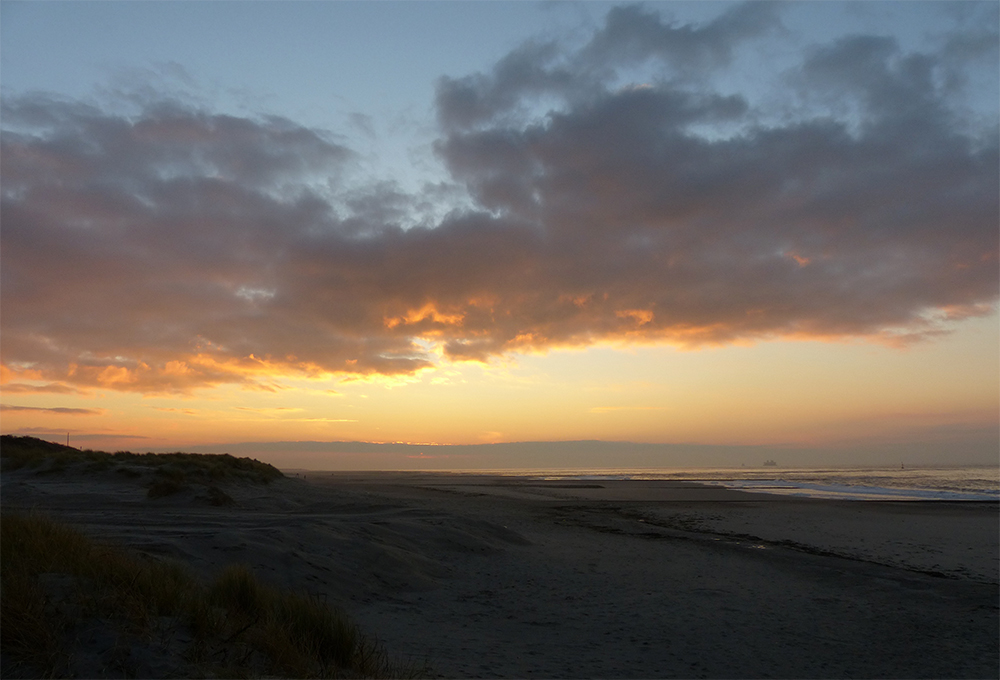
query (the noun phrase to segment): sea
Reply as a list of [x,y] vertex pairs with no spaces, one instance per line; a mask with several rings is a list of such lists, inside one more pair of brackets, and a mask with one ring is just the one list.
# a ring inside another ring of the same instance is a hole
[[687,481],[732,489],[787,496],[851,500],[878,500],[1000,501],[1000,467],[866,468],[791,468],[764,467],[760,468],[744,468],[589,470],[506,471],[506,473],[538,480],[590,481],[613,480],[670,480]]

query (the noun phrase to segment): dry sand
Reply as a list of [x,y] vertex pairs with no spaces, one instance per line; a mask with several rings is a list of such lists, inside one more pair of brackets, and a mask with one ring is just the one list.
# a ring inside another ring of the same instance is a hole
[[638,481],[579,483],[537,482],[505,477],[412,473],[312,473],[262,486],[232,483],[223,487],[237,505],[214,508],[192,491],[149,501],[141,482],[110,473],[83,476],[42,475],[22,470],[4,474],[0,499],[5,508],[37,508],[105,538],[156,554],[180,559],[208,577],[230,562],[248,563],[273,584],[320,593],[344,608],[399,659],[428,662],[434,674],[446,677],[735,677],[996,677],[1000,668],[1000,589],[998,585],[1000,522],[997,503],[818,501],[760,495],[676,482]]

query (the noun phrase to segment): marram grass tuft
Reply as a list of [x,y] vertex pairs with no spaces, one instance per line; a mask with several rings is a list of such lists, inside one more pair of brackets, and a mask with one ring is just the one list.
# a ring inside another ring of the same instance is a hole
[[[116,636],[115,649],[95,650],[109,655],[119,649],[134,650],[137,656],[167,656],[156,668],[170,668],[162,677],[417,677],[425,669],[393,665],[380,645],[365,637],[343,613],[312,595],[289,592],[263,584],[247,566],[229,566],[207,587],[201,584],[180,564],[155,559],[111,546],[97,544],[71,528],[40,515],[4,514],[0,519],[0,615],[0,644],[3,650],[2,677],[48,677],[78,675],[72,660],[95,651],[81,648],[82,633],[97,626],[113,626]],[[103,669],[103,677],[136,676],[143,671],[119,653],[114,664]],[[155,641],[168,638],[175,641],[170,650]]]

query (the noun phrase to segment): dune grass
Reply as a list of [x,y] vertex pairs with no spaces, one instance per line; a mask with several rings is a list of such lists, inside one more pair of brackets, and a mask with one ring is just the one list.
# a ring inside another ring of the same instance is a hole
[[194,483],[209,485],[224,481],[239,480],[265,484],[285,476],[276,467],[250,458],[238,458],[229,454],[155,453],[136,454],[128,451],[108,452],[78,449],[28,436],[2,435],[0,439],[0,463],[4,472],[23,468],[34,469],[39,474],[59,474],[73,466],[74,471],[93,472],[114,470],[126,476],[140,475],[136,468],[152,470],[157,478],[154,484],[162,482],[158,491],[150,493],[151,497],[161,497],[177,491],[185,484]]
[[[160,655],[168,677],[415,677],[421,669],[394,666],[378,644],[365,637],[343,613],[312,595],[283,591],[261,582],[247,566],[229,566],[208,586],[200,584],[185,567],[93,542],[78,531],[40,515],[4,514],[0,519],[0,642],[3,653],[4,677],[52,677],[77,675],[74,659],[108,650],[86,650],[80,633],[98,624],[114,629],[115,646],[132,650],[140,656]],[[122,657],[103,668],[104,677],[136,675],[135,654]],[[153,644],[171,631],[176,642],[168,652]]]

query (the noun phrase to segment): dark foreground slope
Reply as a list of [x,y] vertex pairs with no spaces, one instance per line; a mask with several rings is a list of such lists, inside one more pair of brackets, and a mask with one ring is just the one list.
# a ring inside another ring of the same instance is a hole
[[[0,676],[5,677],[384,677],[416,674],[419,668],[394,665],[374,639],[362,634],[341,610],[312,593],[277,588],[264,582],[248,566],[232,564],[218,570],[212,579],[199,579],[184,562],[168,556],[93,540],[67,523],[96,508],[121,506],[123,496],[132,499],[127,505],[157,514],[167,508],[236,506],[236,502],[222,487],[261,486],[284,477],[276,468],[251,460],[222,455],[105,453],[79,450],[28,437],[3,437],[4,510],[0,523],[0,617]],[[63,521],[54,521],[47,514],[60,515]]]
[[278,478],[266,484],[235,479],[217,484],[233,502],[212,506],[201,486],[151,499],[151,477],[130,478],[111,469],[88,476],[41,474],[26,467],[2,473],[4,510],[37,507],[103,540],[112,540],[158,559],[182,561],[202,583],[209,583],[231,564],[247,564],[265,586],[303,592],[348,611],[364,634],[377,636],[397,661],[446,677],[827,677],[997,677],[1000,656],[997,564],[1000,527],[996,503],[861,503],[778,499],[672,482],[601,482],[584,486],[498,477],[439,474],[318,474]]

